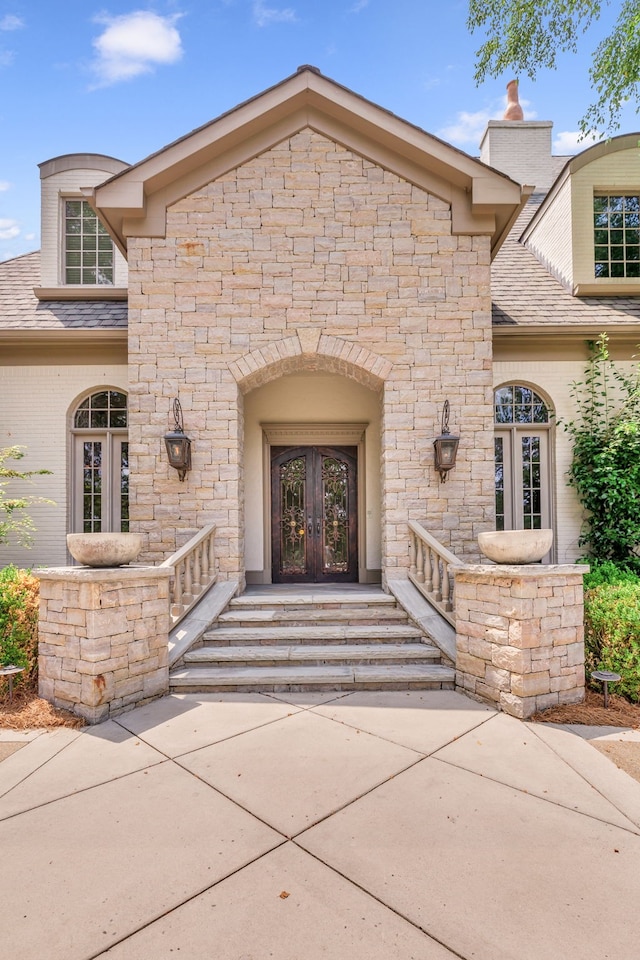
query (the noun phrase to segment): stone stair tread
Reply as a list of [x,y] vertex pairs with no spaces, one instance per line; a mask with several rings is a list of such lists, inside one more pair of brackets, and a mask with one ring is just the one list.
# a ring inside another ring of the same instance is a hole
[[181,668],[171,672],[170,679],[172,684],[178,687],[216,685],[288,685],[319,684],[382,683],[453,682],[456,672],[451,668],[440,665],[423,666],[399,664],[382,666],[324,666],[291,666],[205,667],[201,666]]
[[276,627],[243,627],[232,628],[226,627],[213,629],[205,634],[205,640],[218,641],[243,641],[312,640],[343,640],[368,638],[383,640],[389,638],[406,639],[419,638],[423,636],[421,629],[408,625],[388,625],[361,626],[339,625],[293,627],[294,626]]
[[230,600],[230,607],[235,608],[241,606],[249,608],[264,607],[307,606],[334,604],[340,604],[358,606],[369,606],[373,605],[388,606],[395,606],[395,598],[389,594],[380,591],[363,593],[355,592],[351,594],[347,592],[341,593],[319,592],[312,594],[290,594],[286,593],[278,595],[260,594],[243,594]]
[[[304,610],[260,609],[245,609],[240,608],[226,611],[217,618],[217,623],[230,624],[242,622],[251,623],[268,623],[276,621],[282,623],[301,620],[309,614]],[[407,620],[407,614],[402,610],[391,606],[388,610],[383,607],[375,610],[355,608],[346,610],[326,609],[313,610],[313,621],[348,620]]]
[[197,685],[201,683],[234,685],[239,684],[258,684],[341,683],[353,681],[353,669],[347,666],[337,665],[331,666],[285,666],[207,667],[199,666],[179,669],[171,673],[170,681],[182,685]]
[[455,681],[455,669],[441,664],[424,665],[420,664],[375,664],[371,665],[365,664],[360,665],[355,664],[353,668],[355,682],[390,682],[406,680],[412,682],[432,681],[451,682]]
[[262,660],[268,661],[341,660],[385,660],[389,659],[424,660],[432,660],[439,657],[439,652],[434,646],[424,643],[399,644],[315,645],[311,646],[297,645],[263,645],[253,646],[247,645],[219,647],[204,646],[193,650],[185,656],[185,662],[189,663],[250,661],[255,662]]

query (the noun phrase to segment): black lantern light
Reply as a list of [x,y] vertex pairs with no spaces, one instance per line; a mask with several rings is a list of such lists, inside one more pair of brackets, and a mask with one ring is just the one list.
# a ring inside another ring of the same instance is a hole
[[173,402],[174,427],[172,431],[166,434],[164,438],[170,466],[178,471],[180,481],[184,481],[186,473],[191,467],[191,440],[185,435],[180,401],[176,398]]
[[435,464],[435,468],[440,474],[441,482],[446,482],[447,472],[455,466],[456,457],[459,441],[459,437],[451,434],[448,428],[449,424],[449,401],[445,400],[443,408],[441,431],[441,435],[434,440]]

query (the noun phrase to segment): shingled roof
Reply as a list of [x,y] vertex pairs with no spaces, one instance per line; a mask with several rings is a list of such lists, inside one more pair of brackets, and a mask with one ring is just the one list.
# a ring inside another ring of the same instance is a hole
[[640,297],[574,297],[520,241],[521,234],[546,196],[542,193],[535,193],[529,199],[492,264],[492,308],[493,324],[497,326],[510,325],[516,327],[589,325],[603,329],[615,325],[634,325],[640,323]]
[[79,300],[39,301],[32,290],[40,284],[40,252],[34,252],[0,263],[0,331],[16,329],[39,331],[82,329],[127,329],[127,303],[122,301],[87,301]]

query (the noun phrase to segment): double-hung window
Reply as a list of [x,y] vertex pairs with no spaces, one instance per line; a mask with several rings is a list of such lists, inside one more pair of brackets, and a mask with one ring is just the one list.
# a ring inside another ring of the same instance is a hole
[[640,196],[636,194],[620,194],[598,193],[594,195],[594,265],[596,278],[640,278]]
[[64,204],[64,254],[63,275],[65,284],[96,285],[114,285],[114,245],[109,235],[86,200],[78,199],[65,199]]

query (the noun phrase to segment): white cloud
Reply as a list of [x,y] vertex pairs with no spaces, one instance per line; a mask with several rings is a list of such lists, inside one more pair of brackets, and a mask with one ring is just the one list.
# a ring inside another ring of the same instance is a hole
[[99,86],[105,86],[130,79],[141,74],[152,72],[156,65],[176,63],[183,54],[180,35],[174,24],[180,15],[165,17],[146,11],[135,11],[129,14],[116,17],[100,17],[95,21],[105,25],[105,31],[92,43],[98,53],[92,67],[99,79]]
[[0,240],[10,240],[16,238],[20,233],[20,229],[17,221],[12,219],[0,218]]
[[4,180],[0,180],[0,192],[4,192],[10,189],[11,187],[12,186],[10,182]]
[[[458,146],[471,146],[477,150],[489,120],[495,120],[503,117],[507,102],[506,95],[495,106],[474,112],[461,111],[456,116],[456,121],[437,131],[437,136]],[[532,120],[536,118],[536,112],[530,108],[530,102],[521,98],[520,103],[523,110],[525,120]]]
[[0,30],[5,31],[11,31],[19,29],[24,26],[24,21],[12,14],[7,14],[0,19]]
[[359,13],[368,6],[370,0],[357,0],[354,4],[350,9],[350,13]]
[[254,0],[253,7],[253,15],[254,21],[258,27],[268,26],[277,22],[295,22],[297,18],[295,11],[291,8],[283,8],[279,9],[266,6],[263,0]]
[[555,135],[553,142],[553,152],[557,155],[572,155],[581,152],[602,139],[603,135],[597,131],[590,131],[586,136],[582,137],[581,131],[562,131]]
[[7,67],[11,65],[14,61],[15,55],[13,51],[4,51],[0,50],[0,67]]
[[497,118],[496,114],[485,110],[470,113],[463,111],[458,113],[455,122],[437,131],[437,136],[445,140],[459,145],[470,144],[477,148],[488,121]]

